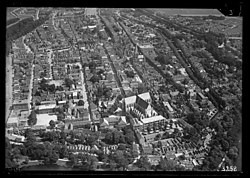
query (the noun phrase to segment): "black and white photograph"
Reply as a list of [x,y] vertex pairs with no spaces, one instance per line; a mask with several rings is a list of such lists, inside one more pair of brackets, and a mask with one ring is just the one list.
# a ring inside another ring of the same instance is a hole
[[242,172],[242,28],[243,20],[241,7],[236,10],[226,9],[228,13],[221,9],[175,8],[127,8],[85,7],[62,7],[6,7],[5,122],[5,168],[9,173],[16,172],[22,173],[39,171],[50,172],[54,171],[81,172],[117,172],[126,174],[128,172],[155,172],[163,174],[169,172]]

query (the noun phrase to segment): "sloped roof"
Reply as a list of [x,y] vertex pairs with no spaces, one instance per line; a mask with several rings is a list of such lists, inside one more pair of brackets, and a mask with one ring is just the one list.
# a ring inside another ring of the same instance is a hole
[[122,110],[119,106],[116,111],[115,110],[115,114],[117,112],[123,111]]
[[103,119],[102,124],[101,122],[100,126],[108,126],[109,124],[107,120],[105,119]]
[[121,116],[120,121],[119,119],[118,125],[120,125],[127,124],[125,116]]
[[147,109],[148,105],[148,103],[140,97],[138,95],[136,98],[136,104],[137,104],[144,109]]
[[133,104],[136,102],[136,96],[130,96],[132,97],[128,97],[124,99],[125,101],[125,103],[126,105]]
[[93,110],[97,109],[97,106],[92,102],[90,102],[90,108]]
[[144,100],[148,100],[151,99],[150,93],[148,92],[144,93],[137,95]]

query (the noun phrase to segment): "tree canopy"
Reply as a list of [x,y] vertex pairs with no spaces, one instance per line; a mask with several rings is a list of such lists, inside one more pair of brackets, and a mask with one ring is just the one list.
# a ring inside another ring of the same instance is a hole
[[37,122],[37,118],[35,110],[32,110],[29,116],[28,117],[28,125],[31,126],[35,125]]

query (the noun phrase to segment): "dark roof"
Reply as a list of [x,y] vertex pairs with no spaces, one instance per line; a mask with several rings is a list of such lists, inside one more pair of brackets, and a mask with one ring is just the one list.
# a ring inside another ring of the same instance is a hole
[[93,110],[97,109],[97,107],[92,101],[90,104],[90,108]]
[[136,104],[138,104],[141,108],[146,109],[147,109],[148,105],[148,103],[144,100],[138,96],[136,96]]

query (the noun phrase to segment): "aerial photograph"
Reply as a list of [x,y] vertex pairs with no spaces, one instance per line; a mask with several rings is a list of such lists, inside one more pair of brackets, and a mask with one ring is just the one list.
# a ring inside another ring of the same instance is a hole
[[51,7],[6,7],[6,15],[5,120],[5,172],[21,172],[41,170],[46,171],[155,171],[159,172],[176,171],[192,172],[205,171],[237,172],[242,170],[242,16],[226,16],[217,9],[125,8]]

